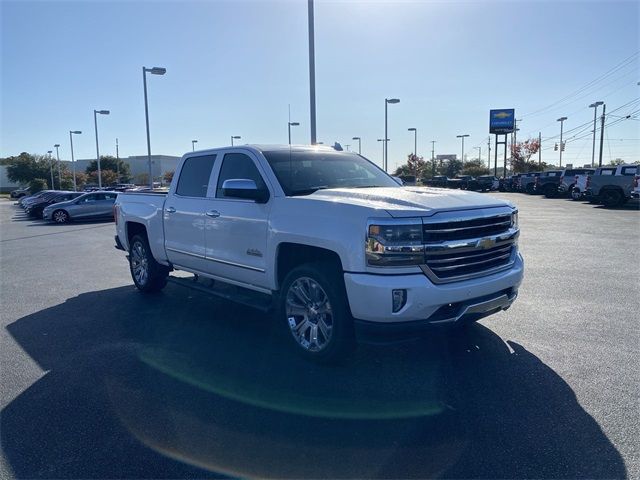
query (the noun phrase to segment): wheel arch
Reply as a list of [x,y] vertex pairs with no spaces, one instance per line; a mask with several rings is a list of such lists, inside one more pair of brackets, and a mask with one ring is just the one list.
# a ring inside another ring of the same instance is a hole
[[287,242],[283,242],[278,245],[276,253],[276,289],[279,290],[288,272],[300,265],[307,263],[314,263],[333,264],[338,270],[341,275],[343,271],[343,266],[339,255],[334,251],[320,247],[297,243]]

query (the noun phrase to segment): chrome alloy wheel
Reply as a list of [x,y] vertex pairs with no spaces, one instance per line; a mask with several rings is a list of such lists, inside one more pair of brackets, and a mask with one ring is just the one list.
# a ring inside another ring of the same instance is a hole
[[311,352],[318,352],[324,349],[329,343],[332,337],[333,321],[333,315],[332,308],[326,293],[316,281],[308,277],[300,277],[291,284],[286,295],[286,314],[291,333],[300,346]]
[[135,242],[131,252],[131,261],[132,271],[136,281],[140,285],[145,285],[148,278],[148,261],[147,254],[143,245],[139,242]]

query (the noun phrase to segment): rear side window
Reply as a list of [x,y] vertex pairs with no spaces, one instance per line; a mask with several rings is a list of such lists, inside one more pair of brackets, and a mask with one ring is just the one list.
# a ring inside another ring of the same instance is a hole
[[105,196],[106,200],[115,200],[117,196],[117,194],[113,193],[106,193]]
[[638,171],[638,167],[636,166],[631,166],[627,167],[623,167],[621,170],[621,174],[624,175],[633,176],[634,174],[635,176]]
[[258,189],[265,189],[266,186],[259,172],[252,159],[244,153],[227,153],[224,157],[217,185],[216,198],[224,198],[222,187],[225,181],[231,179],[245,179],[254,180]]
[[190,157],[186,159],[182,167],[176,190],[177,195],[189,197],[206,197],[208,184],[216,157],[216,155],[206,155],[204,156]]
[[615,169],[603,169],[600,171],[600,175],[610,175],[608,176],[614,175],[615,171]]

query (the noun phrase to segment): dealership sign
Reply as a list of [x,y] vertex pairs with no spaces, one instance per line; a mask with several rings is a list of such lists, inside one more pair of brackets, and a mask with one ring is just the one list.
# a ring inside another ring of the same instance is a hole
[[515,109],[501,109],[499,110],[490,110],[490,134],[505,134],[514,132],[515,114]]

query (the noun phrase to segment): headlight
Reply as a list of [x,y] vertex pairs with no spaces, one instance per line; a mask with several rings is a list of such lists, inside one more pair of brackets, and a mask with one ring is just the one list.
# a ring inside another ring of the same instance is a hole
[[514,228],[518,228],[518,211],[514,211],[512,214],[511,219],[511,227]]
[[374,221],[368,225],[366,248],[367,265],[372,266],[404,266],[419,265],[424,263],[424,249],[422,231],[422,222],[418,219],[408,219],[399,224],[383,221],[379,223]]

